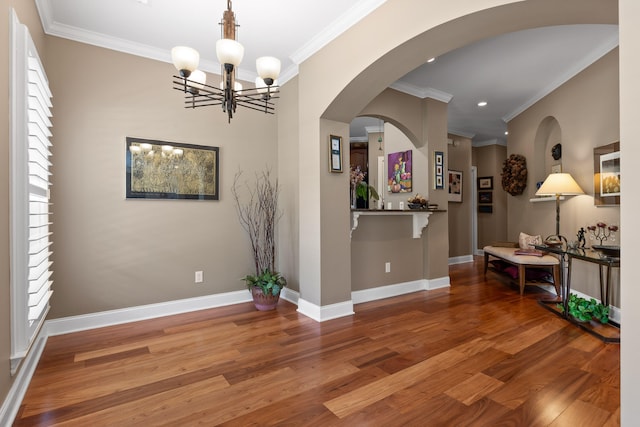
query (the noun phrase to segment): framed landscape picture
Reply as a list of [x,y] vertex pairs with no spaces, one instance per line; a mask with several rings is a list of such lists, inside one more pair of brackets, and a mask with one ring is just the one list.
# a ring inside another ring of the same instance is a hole
[[618,142],[594,148],[594,204],[597,206],[603,206],[620,205],[620,200],[621,179],[620,174],[620,149],[619,142]]
[[491,204],[492,202],[492,191],[480,191],[478,194],[478,203],[483,204]]
[[219,147],[212,147],[127,137],[125,157],[126,167],[126,199],[178,199],[219,200]]
[[479,177],[478,180],[478,189],[481,190],[492,190],[493,188],[493,177],[491,176],[489,177]]

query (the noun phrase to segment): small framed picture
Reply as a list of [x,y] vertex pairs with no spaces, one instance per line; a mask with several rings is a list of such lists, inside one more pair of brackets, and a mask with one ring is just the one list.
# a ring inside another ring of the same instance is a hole
[[453,202],[462,202],[462,171],[448,170],[449,182],[449,188],[448,201]]
[[444,153],[440,151],[434,151],[434,189],[444,189]]
[[493,178],[492,176],[490,177],[479,177],[478,180],[478,188],[481,190],[492,190],[493,188]]
[[330,172],[340,173],[343,171],[342,164],[342,139],[340,136],[330,135],[329,158],[329,162]]
[[483,204],[491,204],[492,202],[492,192],[490,191],[480,191],[478,194],[478,203]]
[[492,210],[492,205],[479,205],[478,208],[478,212],[481,213],[492,213],[493,209]]

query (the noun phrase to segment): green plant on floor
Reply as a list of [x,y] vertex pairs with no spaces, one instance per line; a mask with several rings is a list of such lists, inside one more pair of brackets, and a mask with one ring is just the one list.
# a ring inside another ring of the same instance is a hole
[[[591,320],[594,318],[603,324],[607,324],[609,320],[609,306],[605,307],[603,304],[592,298],[586,299],[572,293],[569,297],[567,305],[568,313],[573,317],[579,321],[586,322]],[[558,304],[558,308],[565,310],[562,304]]]
[[246,275],[243,279],[246,283],[249,290],[253,287],[256,286],[261,288],[264,295],[278,295],[282,288],[286,286],[286,280],[279,272],[272,272],[267,269],[263,271],[263,273],[256,275]]

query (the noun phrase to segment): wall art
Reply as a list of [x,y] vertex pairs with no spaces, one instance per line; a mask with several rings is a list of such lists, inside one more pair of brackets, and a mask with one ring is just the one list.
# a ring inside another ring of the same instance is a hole
[[462,177],[462,171],[448,170],[449,184],[449,189],[448,200],[451,202],[462,202],[462,184],[463,186]]
[[594,148],[594,204],[597,206],[603,206],[620,205],[621,178],[620,173],[620,149],[619,142],[618,142]]
[[126,198],[142,199],[182,199],[219,200],[219,147],[214,147],[126,137]]
[[444,181],[444,153],[440,151],[434,151],[434,189],[444,189],[445,182]]
[[340,136],[330,135],[329,154],[329,164],[330,172],[335,172],[340,173],[343,171],[342,162],[342,139]]
[[489,177],[479,177],[478,180],[478,189],[483,190],[492,190],[493,188],[493,177],[491,176]]
[[388,191],[391,193],[404,193],[412,191],[412,150],[402,151],[388,154]]

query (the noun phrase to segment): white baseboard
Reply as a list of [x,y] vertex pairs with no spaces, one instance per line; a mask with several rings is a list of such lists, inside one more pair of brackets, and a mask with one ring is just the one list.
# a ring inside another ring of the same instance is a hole
[[417,280],[398,284],[383,286],[351,292],[353,304],[358,304],[401,295],[421,291],[427,289],[427,280]]
[[224,306],[252,301],[251,294],[246,290],[225,293],[165,302],[81,315],[45,321],[48,336],[52,336],[137,321],[201,310]]
[[427,286],[426,290],[432,290],[450,287],[450,278],[449,276],[445,276],[445,277],[433,279],[428,279],[427,282]]
[[471,263],[475,261],[474,260],[473,255],[463,255],[465,256],[451,257],[449,258],[448,263],[450,265],[467,263]]
[[40,331],[32,345],[30,350],[22,361],[22,365],[18,372],[10,389],[0,409],[0,426],[8,426],[12,425],[18,412],[19,408],[26,393],[31,380],[39,361],[48,337],[45,326]]
[[346,301],[339,303],[323,306],[319,306],[307,301],[302,298],[298,298],[298,312],[318,322],[321,322],[342,317],[349,316],[354,314],[352,301]]
[[281,294],[281,298],[294,304],[297,305],[300,297],[300,295],[298,291],[294,291],[286,287],[282,289]]
[[448,276],[443,278],[433,279],[425,279],[397,284],[384,286],[357,291],[352,292],[352,300],[354,304],[362,303],[397,296],[419,291],[439,289],[439,288],[450,287],[450,279]]

